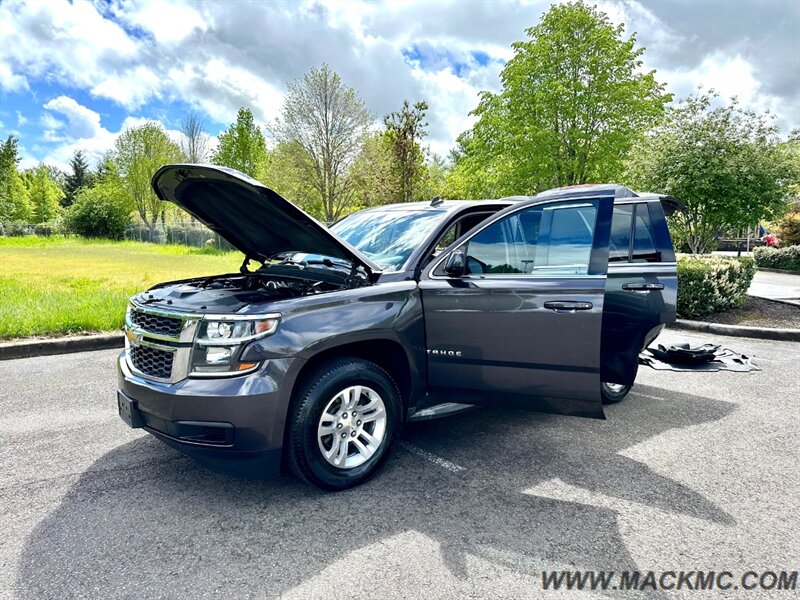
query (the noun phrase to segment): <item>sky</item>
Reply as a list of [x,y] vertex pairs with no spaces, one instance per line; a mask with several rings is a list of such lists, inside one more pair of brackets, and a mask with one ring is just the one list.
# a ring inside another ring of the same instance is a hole
[[[190,110],[198,111],[213,139],[234,120],[239,106],[249,107],[262,126],[279,116],[286,86],[306,71],[325,62],[359,93],[380,124],[383,114],[399,109],[403,99],[428,101],[429,146],[444,157],[459,134],[475,122],[470,114],[482,90],[499,91],[499,73],[513,53],[511,43],[525,39],[525,29],[536,24],[551,2],[449,1],[402,2],[309,0],[260,2],[256,1],[74,0],[0,0],[0,138],[19,137],[23,168],[43,161],[65,169],[74,150],[83,149],[92,163],[113,146],[115,138],[129,126],[158,120],[176,140],[181,121]],[[597,0],[597,5],[645,46],[644,62],[677,98],[685,96],[700,86],[717,89],[724,97],[737,96],[744,107],[774,112],[783,133],[800,126],[800,0]]]

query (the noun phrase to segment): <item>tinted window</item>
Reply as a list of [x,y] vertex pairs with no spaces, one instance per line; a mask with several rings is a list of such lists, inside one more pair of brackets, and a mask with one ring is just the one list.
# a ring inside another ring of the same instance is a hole
[[584,274],[588,272],[597,208],[596,204],[587,202],[579,204],[537,206],[504,218],[478,233],[466,246],[468,272],[474,274],[492,275],[499,274]]
[[631,225],[633,205],[614,206],[611,227],[609,248],[609,262],[628,261],[630,248],[631,234]]
[[655,247],[648,207],[646,204],[636,204],[634,238],[632,257],[632,262],[659,262],[660,256]]

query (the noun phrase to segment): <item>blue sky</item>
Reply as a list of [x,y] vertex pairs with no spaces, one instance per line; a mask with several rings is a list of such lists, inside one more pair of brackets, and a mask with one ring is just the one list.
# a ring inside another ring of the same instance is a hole
[[[93,3],[86,0],[4,0],[0,5],[0,137],[19,136],[25,167],[42,160],[63,168],[74,150],[81,147],[94,161],[111,148],[118,133],[128,126],[156,119],[177,139],[180,121],[189,110],[198,110],[212,136],[227,127],[241,105],[252,109],[260,125],[273,120],[279,113],[286,84],[325,61],[359,92],[377,119],[398,108],[404,99],[428,101],[429,143],[435,152],[445,155],[459,133],[470,127],[479,91],[499,89],[499,72],[512,53],[511,43],[524,38],[524,29],[535,24],[550,2],[337,2],[333,1],[269,2],[151,2],[116,0]],[[701,85],[718,89],[726,96],[737,95],[744,106],[775,112],[784,131],[800,126],[800,2],[793,0],[748,1],[606,1],[597,2],[614,22],[623,23],[647,49],[645,63],[679,97]]]

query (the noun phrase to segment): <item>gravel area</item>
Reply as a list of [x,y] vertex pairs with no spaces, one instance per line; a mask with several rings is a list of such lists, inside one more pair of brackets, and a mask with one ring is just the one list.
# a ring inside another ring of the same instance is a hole
[[800,329],[800,307],[748,295],[742,307],[723,312],[713,314],[698,320],[707,322],[734,325],[774,328]]

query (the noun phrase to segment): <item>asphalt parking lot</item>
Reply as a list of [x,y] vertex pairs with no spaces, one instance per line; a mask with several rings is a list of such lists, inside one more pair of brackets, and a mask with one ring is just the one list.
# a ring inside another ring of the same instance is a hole
[[[651,570],[797,570],[800,565],[800,344],[669,332],[666,340],[715,341],[752,356],[761,373],[673,373],[642,369],[634,392],[622,404],[608,408],[606,421],[483,409],[445,420],[410,426],[385,472],[362,488],[327,495],[289,478],[270,481],[239,480],[211,473],[144,433],[126,428],[116,415],[114,350],[0,362],[0,598],[369,598],[556,598],[567,592],[542,591],[541,571],[562,569]],[[699,593],[700,597],[792,597],[798,593],[732,590]],[[644,592],[647,597],[698,598],[697,591]],[[599,592],[571,592],[569,597],[599,598]],[[601,597],[631,596],[631,592],[607,592]]]

